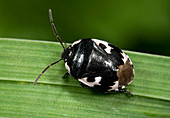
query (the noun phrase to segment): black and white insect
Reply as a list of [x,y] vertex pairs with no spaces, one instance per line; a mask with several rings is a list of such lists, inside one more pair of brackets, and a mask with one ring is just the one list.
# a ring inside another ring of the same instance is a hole
[[131,83],[134,77],[134,70],[133,65],[129,57],[122,50],[115,46],[105,41],[100,40],[96,39],[86,38],[88,39],[81,39],[77,41],[75,41],[72,45],[68,46],[63,44],[58,34],[57,33],[56,28],[53,22],[52,13],[50,8],[49,11],[49,15],[52,28],[56,37],[64,49],[61,56],[61,59],[47,66],[37,78],[34,83],[34,85],[35,85],[44,72],[52,66],[62,60],[64,60],[65,64],[65,66],[68,72],[62,77],[64,77],[69,74],[79,81],[81,86],[85,86],[96,89],[103,93],[112,92],[126,92],[133,96],[125,87]]

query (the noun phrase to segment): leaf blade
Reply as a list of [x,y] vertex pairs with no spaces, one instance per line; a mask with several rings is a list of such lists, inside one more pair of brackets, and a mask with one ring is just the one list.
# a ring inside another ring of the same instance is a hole
[[62,51],[62,47],[58,43],[50,42],[36,41],[12,39],[0,39],[0,97],[0,104],[0,117],[70,117],[119,117],[121,118],[129,116],[130,117],[170,117],[169,111],[170,107],[170,87],[169,76],[170,58],[168,57],[146,54],[128,51],[125,51],[129,56],[134,64],[136,74],[133,82],[127,87],[136,97],[128,97],[124,94],[111,94],[113,95],[104,94],[104,95],[86,88],[82,88],[76,80],[71,77],[62,80],[61,76],[66,72],[63,61],[59,63],[55,66],[50,68],[42,77],[38,82],[36,86],[32,86],[35,79],[47,65],[59,59]]

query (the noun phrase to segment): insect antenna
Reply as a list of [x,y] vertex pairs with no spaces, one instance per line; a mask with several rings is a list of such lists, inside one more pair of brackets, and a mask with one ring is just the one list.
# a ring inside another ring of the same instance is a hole
[[54,33],[56,37],[62,46],[64,50],[65,48],[61,40],[61,39],[58,34],[54,23],[53,21],[52,12],[50,8],[49,11],[49,17],[52,28]]
[[68,48],[69,46],[64,42],[65,47]]
[[52,63],[44,69],[41,73],[37,78],[34,83],[35,86],[37,82],[42,75],[42,74],[46,72],[49,68],[57,63],[63,59],[61,59],[57,61]]

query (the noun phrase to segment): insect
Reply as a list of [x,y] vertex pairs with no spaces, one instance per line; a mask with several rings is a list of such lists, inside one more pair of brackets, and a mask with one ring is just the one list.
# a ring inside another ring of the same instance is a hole
[[134,70],[132,62],[128,56],[122,50],[108,42],[96,39],[86,38],[88,39],[81,39],[77,41],[75,41],[72,45],[68,46],[66,44],[64,45],[59,36],[57,33],[55,25],[53,21],[52,12],[50,8],[49,10],[49,14],[50,22],[52,26],[52,28],[56,37],[64,49],[61,56],[61,59],[47,66],[37,78],[34,83],[34,85],[36,84],[39,79],[42,75],[44,73],[52,66],[58,63],[59,61],[64,60],[65,64],[65,66],[68,72],[62,77],[64,77],[70,74],[71,75],[80,82],[80,85],[84,87],[85,86],[96,89],[103,93],[111,92],[126,92],[133,96],[130,91],[124,88],[131,83],[134,77]]

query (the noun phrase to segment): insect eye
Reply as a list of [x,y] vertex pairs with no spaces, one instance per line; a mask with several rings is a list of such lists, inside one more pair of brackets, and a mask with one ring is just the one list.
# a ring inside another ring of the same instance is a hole
[[65,49],[62,54],[62,59],[65,60],[65,61],[70,59],[70,57],[71,59],[73,55],[73,51],[70,49]]

